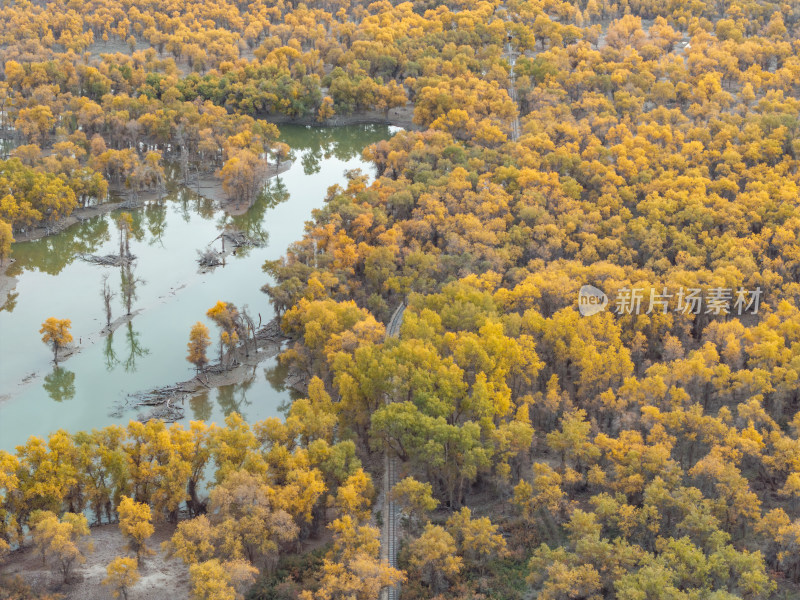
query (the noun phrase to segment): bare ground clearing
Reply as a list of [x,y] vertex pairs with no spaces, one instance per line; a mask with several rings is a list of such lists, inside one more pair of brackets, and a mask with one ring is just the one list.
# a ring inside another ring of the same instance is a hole
[[[69,584],[63,584],[61,576],[42,564],[40,556],[30,547],[13,553],[0,563],[0,573],[7,575],[19,575],[38,592],[48,591],[62,594],[65,600],[106,600],[112,597],[111,590],[102,585],[108,563],[118,556],[128,556],[123,539],[116,524],[91,527],[91,538],[95,550],[86,556],[86,563],[77,567]],[[188,569],[181,559],[168,559],[161,549],[161,543],[170,538],[175,529],[175,524],[158,524],[147,546],[156,553],[145,558],[139,568],[141,579],[129,591],[129,600],[162,600],[167,597],[173,600],[183,600],[189,597],[190,583]]]

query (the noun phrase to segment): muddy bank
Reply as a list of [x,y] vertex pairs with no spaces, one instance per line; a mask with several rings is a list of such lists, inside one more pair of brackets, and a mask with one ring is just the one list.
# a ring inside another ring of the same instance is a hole
[[[24,233],[16,233],[14,237],[16,243],[37,240],[60,232],[82,221],[120,209],[136,210],[150,201],[159,200],[164,196],[163,192],[148,192],[140,194],[136,200],[128,198],[123,200],[108,202],[88,207],[78,207],[68,216],[51,227],[40,226],[29,230]],[[215,178],[202,177],[193,184],[186,184],[187,188],[220,203],[220,209],[233,216],[243,214],[251,207],[246,203],[231,201],[225,197],[221,182]],[[279,165],[269,165],[265,181],[278,175],[288,170],[292,163],[288,161]]]
[[[231,216],[238,216],[244,214],[251,208],[252,204],[247,202],[234,200],[227,198],[222,186],[222,182],[215,178],[202,177],[193,185],[187,185],[187,188],[201,195],[219,203],[220,208],[227,214]],[[277,165],[268,165],[265,181],[277,176],[289,170],[294,162],[291,161],[285,161]]]
[[94,206],[76,208],[70,215],[60,221],[52,227],[38,227],[28,230],[24,233],[14,233],[15,243],[38,240],[44,237],[58,233],[71,226],[93,217],[107,213],[130,204],[130,200],[120,200],[122,201],[107,202]]
[[214,388],[243,383],[253,377],[255,367],[261,362],[278,354],[287,338],[280,329],[279,319],[275,318],[256,332],[255,341],[249,339],[247,347],[241,345],[230,355],[226,357],[226,365],[234,364],[233,368],[216,363],[209,366],[202,372],[187,380],[176,384],[131,394],[124,405],[118,407],[116,413],[120,414],[131,409],[139,410],[138,419],[142,421],[157,419],[173,422],[184,418],[185,401]]

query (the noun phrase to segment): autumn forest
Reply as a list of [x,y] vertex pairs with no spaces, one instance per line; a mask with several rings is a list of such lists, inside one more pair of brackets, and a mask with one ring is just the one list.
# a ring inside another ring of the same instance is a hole
[[[232,411],[223,422],[136,420],[85,431],[62,429],[0,452],[0,599],[77,598],[74,589],[101,527],[113,527],[126,549],[104,567],[96,598],[137,599],[137,583],[168,557],[184,569],[186,590],[162,595],[195,600],[786,600],[800,598],[800,3],[777,0],[518,0],[494,1],[224,0],[14,0],[0,3],[0,268],[33,233],[62,232],[70,218],[113,201],[132,211],[161,195],[168,178],[219,183],[221,203],[252,207],[293,156],[280,127],[382,122],[399,130],[362,150],[371,170],[349,170],[343,182],[318,191],[325,204],[307,215],[303,236],[250,275],[284,340],[278,362],[299,391],[280,417],[251,421]],[[186,335],[193,375],[228,369],[259,344],[251,315],[222,289],[218,301]],[[3,569],[28,553],[55,573],[46,585]],[[72,341],[67,323],[52,318],[41,331],[56,354]],[[127,243],[133,217],[125,212],[118,220],[121,263],[134,283]]]

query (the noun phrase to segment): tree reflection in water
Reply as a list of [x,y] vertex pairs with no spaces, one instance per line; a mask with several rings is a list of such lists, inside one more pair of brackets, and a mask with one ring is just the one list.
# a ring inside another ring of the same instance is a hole
[[71,400],[75,395],[75,373],[64,368],[56,366],[52,372],[45,377],[43,387],[50,398],[57,402],[61,402],[67,400]]
[[57,275],[80,254],[85,253],[91,254],[104,243],[110,239],[108,215],[104,215],[91,218],[56,235],[14,246],[14,257],[16,261],[7,270],[8,276],[17,276],[25,270],[37,270],[52,275]]
[[164,202],[151,202],[145,207],[144,211],[147,222],[147,228],[151,236],[149,243],[151,245],[160,244],[163,248],[163,236],[167,226],[166,218],[167,214],[167,204]]
[[0,307],[0,311],[5,310],[9,312],[13,312],[13,311],[16,306],[16,302],[20,292],[15,292],[11,291],[13,292],[9,292],[5,303]]
[[128,355],[123,364],[124,368],[126,372],[132,372],[136,371],[136,360],[145,355],[149,354],[149,349],[143,347],[139,341],[140,333],[133,330],[132,322],[128,322],[127,324],[125,337],[128,351]]
[[240,384],[221,386],[217,388],[217,401],[224,415],[227,416],[233,412],[239,413],[246,421],[246,416],[242,408],[253,403],[247,399],[247,392],[252,386],[254,381],[255,367],[253,367],[253,372],[248,380]]
[[[269,241],[269,233],[264,229],[266,212],[289,199],[289,192],[281,178],[277,177],[267,182],[251,208],[243,214],[228,217],[224,215],[218,224],[221,230],[228,224],[233,230],[242,232],[250,238],[261,242],[266,245]],[[237,248],[237,256],[242,257],[246,256],[252,251],[250,247]]]
[[119,362],[119,361],[113,347],[113,331],[105,337],[104,349],[103,352],[105,358],[106,368],[109,372],[113,370]]
[[195,420],[200,420],[207,421],[211,418],[212,412],[212,404],[211,404],[208,391],[206,390],[190,398],[189,403],[191,409]]
[[300,161],[305,175],[313,175],[321,170],[322,161],[333,157],[343,161],[348,161],[361,155],[365,145],[389,138],[388,127],[384,125],[372,125],[366,124],[339,128],[323,127],[289,127],[285,126],[281,129],[282,133],[282,139],[296,152],[303,152]]

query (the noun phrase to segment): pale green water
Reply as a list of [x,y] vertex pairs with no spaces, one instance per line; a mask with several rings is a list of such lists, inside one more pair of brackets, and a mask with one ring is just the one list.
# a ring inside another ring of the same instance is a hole
[[[242,230],[265,235],[268,244],[229,257],[225,266],[206,274],[198,274],[197,252],[218,236],[227,218],[213,209],[211,202],[182,188],[170,194],[162,205],[152,204],[136,211],[131,252],[136,255],[135,274],[146,282],[138,287],[134,308],[142,311],[131,321],[106,338],[97,335],[105,323],[101,287],[103,273],[116,290],[113,319],[123,315],[119,269],[93,265],[76,258],[76,253],[109,254],[118,251],[117,233],[110,214],[98,217],[41,241],[14,244],[12,256],[18,260],[8,273],[19,277],[14,294],[0,313],[0,449],[11,449],[31,435],[44,436],[59,428],[73,431],[126,422],[137,414],[130,410],[115,412],[129,394],[190,378],[194,370],[185,359],[189,328],[197,320],[205,321],[215,336],[216,330],[204,314],[218,299],[249,307],[250,312],[265,323],[273,317],[273,311],[260,288],[269,278],[260,270],[265,260],[281,257],[290,243],[299,239],[312,210],[321,206],[328,186],[345,183],[344,171],[358,167],[372,176],[372,168],[359,156],[366,145],[392,135],[386,126],[353,126],[323,129],[281,126],[283,140],[294,149],[296,160],[289,171],[270,181],[266,195],[243,217],[226,217]],[[280,414],[280,407],[291,399],[273,358],[259,364],[249,382],[212,391],[186,405],[186,419],[218,421],[235,409],[251,421]],[[71,319],[73,336],[83,349],[54,369],[51,351],[40,341],[40,324],[50,316]]]

